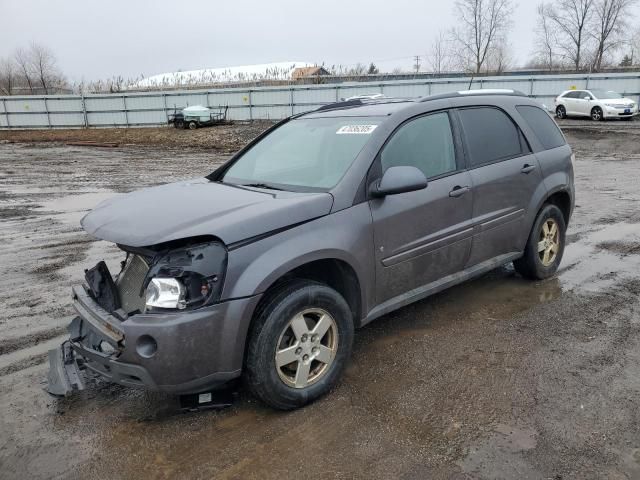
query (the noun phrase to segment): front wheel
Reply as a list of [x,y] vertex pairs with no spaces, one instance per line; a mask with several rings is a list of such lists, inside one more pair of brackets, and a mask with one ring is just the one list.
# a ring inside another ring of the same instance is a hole
[[564,106],[563,105],[559,105],[556,109],[556,114],[557,118],[562,119],[566,118],[566,110]]
[[597,121],[601,121],[604,119],[604,115],[602,109],[599,107],[594,107],[591,111],[591,116],[592,120]]
[[188,128],[192,130],[194,130],[198,128],[198,126],[196,122],[192,121],[191,120],[188,124]]
[[536,218],[522,257],[514,261],[515,270],[526,278],[538,280],[546,279],[556,273],[563,255],[565,242],[566,224],[561,210],[555,205],[547,204],[541,210]]
[[250,332],[246,363],[246,381],[253,394],[269,405],[277,409],[288,410],[300,407],[312,402],[329,391],[338,381],[351,354],[354,328],[351,310],[345,300],[337,291],[320,283],[304,280],[296,280],[280,287],[258,311]]

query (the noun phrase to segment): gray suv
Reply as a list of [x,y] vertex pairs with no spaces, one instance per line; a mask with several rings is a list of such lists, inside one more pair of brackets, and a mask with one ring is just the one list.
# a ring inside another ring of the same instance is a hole
[[78,315],[69,326],[70,339],[50,352],[49,391],[60,396],[85,387],[82,369],[88,369],[113,382],[183,395],[210,391],[242,375],[248,388],[267,404],[280,409],[294,409],[315,400],[336,385],[351,354],[354,331],[379,317],[511,261],[522,276],[541,280],[555,274],[563,255],[566,228],[574,206],[573,153],[553,120],[536,102],[515,91],[468,91],[415,99],[357,99],[329,105],[286,119],[264,133],[208,177],[146,189],[103,202],[82,220],[82,227],[91,235],[117,244],[127,256],[114,277],[103,261],[86,271],[84,284],[73,287],[73,302]]

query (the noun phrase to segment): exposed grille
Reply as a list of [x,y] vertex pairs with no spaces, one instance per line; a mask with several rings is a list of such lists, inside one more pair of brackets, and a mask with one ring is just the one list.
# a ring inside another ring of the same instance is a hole
[[142,312],[145,306],[145,301],[144,294],[141,295],[143,282],[148,271],[149,267],[143,258],[137,255],[130,255],[124,268],[118,277],[116,282],[121,304],[123,310],[129,314],[138,310]]

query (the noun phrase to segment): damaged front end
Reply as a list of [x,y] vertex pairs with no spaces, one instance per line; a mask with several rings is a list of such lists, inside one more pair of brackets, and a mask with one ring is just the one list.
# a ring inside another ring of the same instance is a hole
[[53,395],[64,396],[85,388],[81,370],[88,369],[109,381],[124,385],[179,392],[199,389],[202,385],[225,379],[225,375],[214,375],[203,365],[188,365],[181,361],[186,348],[196,347],[200,353],[195,354],[196,363],[203,354],[201,344],[211,339],[193,340],[187,333],[198,335],[212,318],[219,317],[220,313],[216,306],[220,299],[227,260],[227,250],[220,241],[213,239],[192,239],[143,248],[119,246],[126,254],[119,273],[113,277],[103,260],[85,272],[85,283],[72,287],[73,305],[77,314],[69,326],[69,340],[49,352],[50,366],[47,391]]

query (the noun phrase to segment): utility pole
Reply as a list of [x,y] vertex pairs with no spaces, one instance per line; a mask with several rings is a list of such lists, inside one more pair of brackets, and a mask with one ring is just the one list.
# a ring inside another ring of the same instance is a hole
[[420,57],[419,55],[415,55],[414,57],[415,61],[415,72],[418,73],[419,73],[420,69]]

